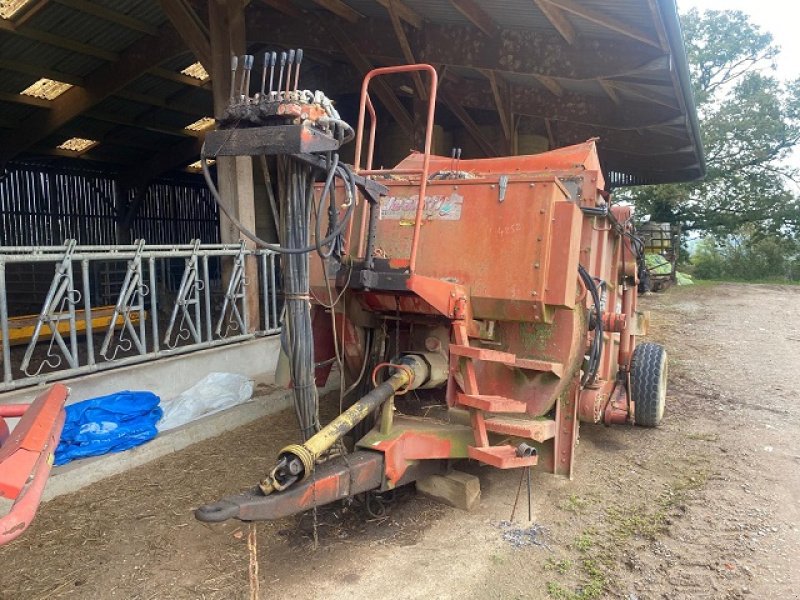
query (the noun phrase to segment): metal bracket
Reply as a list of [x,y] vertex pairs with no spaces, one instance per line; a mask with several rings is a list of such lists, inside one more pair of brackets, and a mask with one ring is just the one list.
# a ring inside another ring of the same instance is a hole
[[[225,295],[221,312],[215,330],[217,337],[226,337],[233,331],[238,331],[241,335],[248,332],[247,303],[245,288],[247,282],[245,268],[245,245],[243,241],[235,258],[233,268]],[[225,334],[222,333],[223,323],[225,323]],[[228,308],[230,313],[227,319]],[[241,301],[241,309],[238,305]]]
[[[144,240],[139,240],[134,258],[129,261],[127,271],[100,352],[101,356],[107,360],[114,360],[120,351],[127,352],[135,345],[139,354],[146,354],[146,337],[144,297],[151,292],[144,282],[141,256],[144,246]],[[108,356],[109,350],[114,337],[117,321],[120,315],[123,319],[122,329],[120,333],[112,355]],[[139,331],[137,332],[130,315],[135,311],[139,312]]]
[[[78,368],[78,351],[77,346],[75,305],[80,301],[80,292],[73,287],[72,256],[76,246],[76,240],[69,240],[66,244],[65,252],[61,261],[56,267],[55,273],[32,335],[21,364],[20,368],[27,376],[36,376],[46,367],[54,369],[61,365],[63,355],[70,368]],[[30,362],[44,326],[50,330],[51,336],[46,358],[42,361],[35,373],[29,373]],[[59,329],[60,322],[69,322],[70,344],[69,349]],[[55,344],[60,349],[61,355],[54,353]]]
[[[171,349],[175,348],[180,342],[192,338],[196,344],[202,342],[200,296],[205,284],[201,279],[198,267],[198,252],[201,240],[193,240],[193,254],[185,259],[185,267],[168,326],[163,339],[165,345]],[[171,341],[173,330],[180,311],[180,321],[178,325],[178,330],[173,340]]]

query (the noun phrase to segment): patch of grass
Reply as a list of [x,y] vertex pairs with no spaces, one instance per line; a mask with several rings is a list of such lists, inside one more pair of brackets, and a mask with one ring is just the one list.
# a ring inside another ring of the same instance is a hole
[[574,494],[571,494],[568,498],[559,503],[558,507],[563,511],[578,514],[582,513],[589,505],[589,501]]
[[572,561],[567,559],[557,560],[551,557],[546,560],[544,567],[545,570],[550,570],[555,571],[563,575],[567,573],[571,569],[573,565]]
[[[576,571],[580,583],[567,585],[554,580],[546,583],[548,596],[554,600],[595,600],[604,596],[609,587],[619,550],[633,537],[655,539],[667,529],[670,517],[676,509],[687,501],[690,492],[702,488],[706,483],[709,475],[708,464],[702,457],[686,458],[684,467],[661,493],[650,500],[637,506],[621,506],[615,505],[607,507],[603,529],[586,528],[569,546],[581,556],[576,568],[568,559],[549,559],[544,569],[564,576]],[[559,507],[570,506],[572,497]]]
[[582,553],[586,553],[593,547],[595,542],[593,538],[594,530],[588,529],[581,533],[575,540],[572,545],[575,549]]
[[607,585],[607,579],[601,567],[593,559],[584,559],[581,564],[583,579],[576,589],[572,590],[557,582],[551,581],[547,582],[546,587],[548,595],[555,600],[595,600],[602,597]]

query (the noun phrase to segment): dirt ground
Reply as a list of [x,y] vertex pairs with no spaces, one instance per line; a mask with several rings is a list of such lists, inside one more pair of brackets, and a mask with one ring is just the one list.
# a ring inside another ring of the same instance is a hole
[[[720,285],[678,288],[643,300],[653,314],[650,339],[666,344],[671,360],[669,403],[663,426],[655,430],[627,427],[582,427],[573,482],[539,472],[533,475],[533,523],[527,522],[527,501],[522,500],[514,525],[508,524],[520,474],[481,468],[482,502],[478,511],[469,514],[408,493],[397,498],[385,519],[366,518],[358,508],[319,511],[319,547],[313,550],[309,517],[257,525],[260,590],[263,598],[359,598],[564,599],[621,598],[627,600],[702,598],[800,599],[800,409],[797,379],[800,369],[800,287]],[[0,550],[0,598],[140,598],[249,598],[247,525],[235,522],[210,526],[194,521],[191,511],[199,504],[253,484],[280,447],[294,438],[294,417],[288,410],[43,505],[37,521],[22,539]]]

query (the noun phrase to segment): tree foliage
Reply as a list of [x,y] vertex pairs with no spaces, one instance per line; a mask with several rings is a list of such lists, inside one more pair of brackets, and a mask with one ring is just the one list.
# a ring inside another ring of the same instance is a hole
[[707,175],[705,181],[638,188],[629,192],[639,215],[649,214],[654,221],[682,222],[684,231],[699,230],[722,236],[741,232],[743,227],[757,239],[766,235],[795,236],[800,232],[800,201],[798,197],[800,174],[787,160],[800,143],[800,80],[781,82],[775,76],[774,60],[779,51],[771,35],[750,22],[746,14],[738,11],[698,11],[694,8],[682,17],[687,50],[707,161]]

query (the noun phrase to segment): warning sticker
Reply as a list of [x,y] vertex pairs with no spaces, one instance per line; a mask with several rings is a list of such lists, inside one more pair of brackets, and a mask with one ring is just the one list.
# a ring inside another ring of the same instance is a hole
[[[425,196],[424,218],[428,220],[460,220],[463,201],[463,197],[455,192],[447,196],[443,195]],[[414,220],[418,204],[418,195],[413,196],[389,196],[381,199],[380,220]]]

